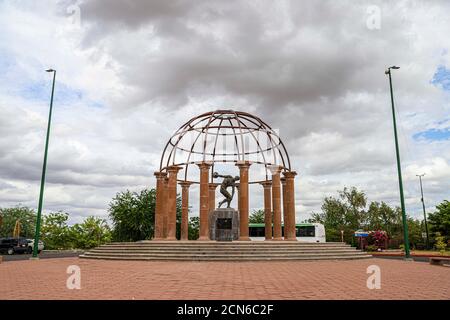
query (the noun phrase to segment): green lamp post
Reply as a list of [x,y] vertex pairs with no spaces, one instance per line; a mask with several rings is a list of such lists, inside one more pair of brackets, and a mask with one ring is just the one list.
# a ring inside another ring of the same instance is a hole
[[48,122],[45,147],[44,156],[43,167],[41,179],[40,191],[38,207],[36,226],[34,242],[33,249],[32,259],[37,259],[38,251],[38,246],[40,235],[40,230],[42,210],[44,189],[46,172],[47,159],[49,139],[50,132],[53,103],[54,91],[56,74],[56,70],[49,69],[45,71],[48,72],[53,73],[53,79],[51,95],[49,115]]
[[384,72],[389,78],[390,90],[393,120],[394,133],[397,163],[399,186],[402,217],[404,237],[404,242],[405,258],[410,260],[410,252],[408,232],[407,218],[406,218],[404,197],[403,188],[401,169],[398,139],[397,132],[395,112],[394,103],[392,82],[391,69],[398,69],[401,67],[395,66],[391,66]]
[[424,217],[424,221],[426,233],[426,248],[428,251],[429,247],[429,236],[427,220],[426,211],[424,201],[423,189],[422,184],[422,177],[425,176],[425,173],[421,174],[415,175],[419,177],[421,194],[421,199]]

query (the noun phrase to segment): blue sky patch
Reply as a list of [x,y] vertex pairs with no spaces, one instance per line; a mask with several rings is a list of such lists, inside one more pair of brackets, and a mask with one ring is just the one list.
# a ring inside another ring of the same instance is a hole
[[[50,79],[49,81],[45,81],[33,82],[27,83],[19,89],[19,95],[26,99],[33,100],[46,101],[50,99],[51,93],[51,86],[52,80]],[[55,86],[55,90],[54,101],[61,104],[70,104],[77,101],[81,100],[83,97],[82,91],[80,90],[73,89],[66,85],[60,82],[56,81]]]
[[446,90],[450,91],[450,70],[446,69],[446,67],[441,65],[437,69],[431,81],[431,83],[437,86],[441,86],[444,90]]
[[432,128],[434,129],[429,129],[425,131],[420,132],[413,135],[414,140],[424,140],[439,141],[446,140],[450,139],[450,128],[440,129],[436,129]]

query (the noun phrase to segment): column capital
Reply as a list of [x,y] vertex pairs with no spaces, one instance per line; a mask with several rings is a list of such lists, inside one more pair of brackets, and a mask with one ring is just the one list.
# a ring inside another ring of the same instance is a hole
[[294,171],[285,171],[287,172],[283,172],[283,174],[286,179],[293,178],[298,174]]
[[180,181],[178,184],[183,188],[189,188],[192,183],[193,182],[187,181]]
[[161,172],[158,171],[154,172],[155,177],[158,179],[162,179],[166,177],[167,175],[167,173],[165,172]]
[[171,172],[176,173],[183,168],[181,166],[171,165],[173,166],[169,166],[168,165],[167,170],[170,174]]
[[209,169],[212,165],[212,163],[210,162],[200,162],[202,163],[197,163],[197,165],[202,171],[202,169],[206,169],[210,170]]
[[273,176],[274,175],[275,175],[280,173],[282,169],[282,167],[278,165],[269,165],[268,168]]
[[269,188],[272,186],[272,182],[271,180],[267,180],[259,183],[263,186],[264,189]]
[[280,177],[280,181],[283,186],[286,184],[286,178],[284,177]]
[[236,166],[237,166],[241,169],[242,168],[249,168],[252,163],[248,161],[237,161]]

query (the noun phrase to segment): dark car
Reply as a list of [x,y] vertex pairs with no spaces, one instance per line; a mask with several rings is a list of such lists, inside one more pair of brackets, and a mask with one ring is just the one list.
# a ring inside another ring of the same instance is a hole
[[4,252],[8,254],[9,255],[11,255],[15,253],[23,253],[27,252],[28,248],[28,243],[26,239],[24,238],[15,238],[9,237],[11,238],[1,238],[0,241],[0,252]]

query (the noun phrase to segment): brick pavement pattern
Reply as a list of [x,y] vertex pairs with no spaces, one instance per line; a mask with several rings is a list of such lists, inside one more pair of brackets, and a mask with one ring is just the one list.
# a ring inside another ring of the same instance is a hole
[[[76,258],[61,258],[35,261],[14,261],[0,264],[0,299],[218,299],[222,300],[235,299],[450,299],[450,268],[430,265],[422,262],[409,262],[398,260],[372,259],[339,261],[221,262],[165,262],[88,260]],[[81,290],[67,289],[66,282],[69,276],[66,272],[69,265],[78,265],[81,269]],[[369,265],[378,265],[381,270],[381,289],[368,289],[366,283],[368,276],[366,270]]]

